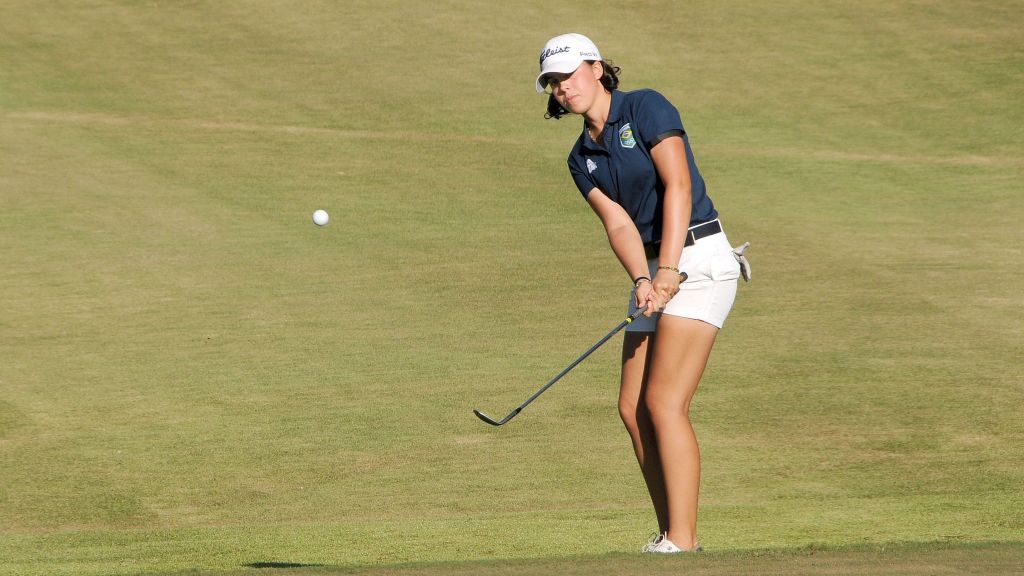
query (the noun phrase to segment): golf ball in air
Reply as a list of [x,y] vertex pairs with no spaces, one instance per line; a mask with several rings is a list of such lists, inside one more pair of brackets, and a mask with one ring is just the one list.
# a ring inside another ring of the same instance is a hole
[[320,209],[315,211],[312,216],[313,222],[319,226],[323,226],[327,224],[329,220],[329,214],[324,210]]

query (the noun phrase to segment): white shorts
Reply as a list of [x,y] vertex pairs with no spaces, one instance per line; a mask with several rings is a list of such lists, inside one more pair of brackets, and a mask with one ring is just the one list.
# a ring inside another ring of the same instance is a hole
[[[683,249],[678,267],[688,278],[662,312],[653,314],[648,318],[641,315],[625,328],[631,332],[655,332],[658,319],[661,313],[703,321],[721,329],[734,303],[740,274],[740,266],[732,252],[732,248],[724,232],[697,240],[694,244]],[[629,315],[633,314],[636,310],[635,289],[630,291],[629,302]],[[657,257],[648,261],[651,278],[655,276],[659,263]]]

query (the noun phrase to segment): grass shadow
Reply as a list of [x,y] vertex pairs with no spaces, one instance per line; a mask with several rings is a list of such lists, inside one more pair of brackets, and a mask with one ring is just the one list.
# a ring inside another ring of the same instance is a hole
[[242,565],[247,568],[272,569],[299,568],[326,567],[321,564],[291,563],[293,562],[255,562]]

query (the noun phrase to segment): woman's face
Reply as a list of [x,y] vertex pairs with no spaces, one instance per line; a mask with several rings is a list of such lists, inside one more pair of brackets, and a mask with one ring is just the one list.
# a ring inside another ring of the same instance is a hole
[[558,103],[567,110],[576,114],[583,114],[589,110],[597,97],[604,89],[599,80],[603,75],[603,65],[599,62],[583,62],[572,74],[549,74],[546,78],[548,87]]

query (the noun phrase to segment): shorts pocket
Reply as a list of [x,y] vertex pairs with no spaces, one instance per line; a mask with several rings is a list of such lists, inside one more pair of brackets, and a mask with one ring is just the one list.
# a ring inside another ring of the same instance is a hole
[[719,252],[711,259],[710,272],[712,280],[716,281],[726,281],[737,280],[741,275],[740,265],[731,251],[726,252]]
[[687,280],[684,282],[683,287],[691,286],[700,282],[708,282],[712,281],[712,268],[714,256],[706,253],[702,254],[698,253],[696,254],[692,253],[688,254],[684,251],[684,257],[679,266],[680,270],[687,274]]

